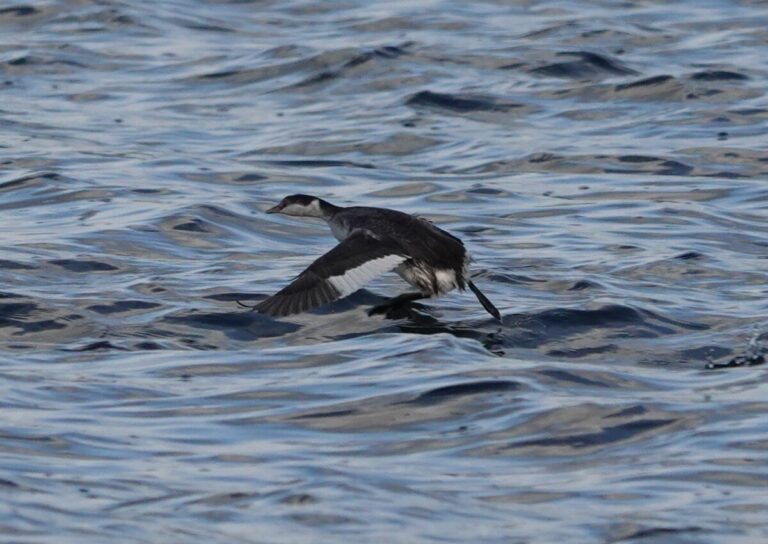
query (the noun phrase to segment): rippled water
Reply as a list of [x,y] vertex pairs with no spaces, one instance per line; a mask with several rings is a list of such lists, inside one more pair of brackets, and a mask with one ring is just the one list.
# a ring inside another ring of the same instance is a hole
[[[0,4],[0,436],[0,541],[37,543],[130,542],[761,542],[768,539],[768,389],[762,344],[768,342],[767,4],[758,0],[690,2],[572,0],[560,2],[310,2],[53,0]],[[415,305],[399,319],[367,318],[365,309],[404,288],[395,275],[325,309],[280,320],[241,311],[234,303],[269,295],[335,243],[324,224],[265,214],[262,210],[293,191],[317,194],[339,204],[386,206],[424,215],[463,238],[475,256],[476,281],[505,315],[500,327],[468,293]]]

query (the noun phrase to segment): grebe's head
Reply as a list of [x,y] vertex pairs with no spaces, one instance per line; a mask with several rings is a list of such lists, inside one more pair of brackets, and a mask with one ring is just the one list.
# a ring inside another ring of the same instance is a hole
[[279,213],[291,216],[303,216],[321,218],[325,218],[328,214],[325,208],[328,204],[320,199],[314,196],[299,194],[285,196],[280,203],[266,211],[266,213]]

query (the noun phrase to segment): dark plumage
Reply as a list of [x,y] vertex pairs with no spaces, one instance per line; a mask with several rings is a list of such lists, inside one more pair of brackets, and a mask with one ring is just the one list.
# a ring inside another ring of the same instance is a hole
[[495,307],[470,280],[468,270],[470,258],[461,240],[424,219],[395,210],[367,207],[338,207],[316,197],[305,195],[293,195],[285,198],[266,213],[282,213],[286,215],[316,217],[326,220],[339,244],[312,264],[286,287],[253,307],[257,311],[275,316],[282,316],[303,312],[349,295],[380,274],[394,269],[405,281],[418,289],[417,293],[406,293],[372,309],[368,314],[384,312],[395,306],[406,302],[444,294],[455,288],[463,290],[468,286],[489,313],[500,320],[501,316]]

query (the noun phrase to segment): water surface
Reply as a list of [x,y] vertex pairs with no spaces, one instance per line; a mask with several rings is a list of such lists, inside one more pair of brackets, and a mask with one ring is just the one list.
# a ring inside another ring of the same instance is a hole
[[[768,156],[765,136],[768,123],[768,13],[763,2],[603,2],[293,2],[192,1],[144,3],[53,1],[0,5],[0,383],[3,413],[0,429],[0,535],[7,542],[337,542],[759,542],[768,538],[768,429],[763,343],[768,342]],[[242,311],[235,303],[270,295],[335,243],[324,224],[262,213],[282,197],[295,192],[317,194],[338,204],[385,206],[423,215],[464,239],[474,256],[475,281],[503,312],[503,324],[494,323],[469,292],[417,305],[395,319],[367,318],[365,309],[404,289],[394,274],[327,308],[281,320]]]

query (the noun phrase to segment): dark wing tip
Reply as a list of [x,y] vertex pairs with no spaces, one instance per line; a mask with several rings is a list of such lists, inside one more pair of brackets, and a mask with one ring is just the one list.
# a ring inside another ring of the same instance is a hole
[[288,293],[285,292],[288,288],[262,301],[255,306],[255,310],[260,313],[266,314],[275,317],[282,317],[305,312],[329,303],[337,299],[339,294],[334,287],[324,281],[320,281],[305,289]]
[[273,296],[268,298],[257,304],[254,308],[257,312],[275,317],[278,317],[289,314],[285,313],[286,307],[284,300],[280,300],[280,297]]

